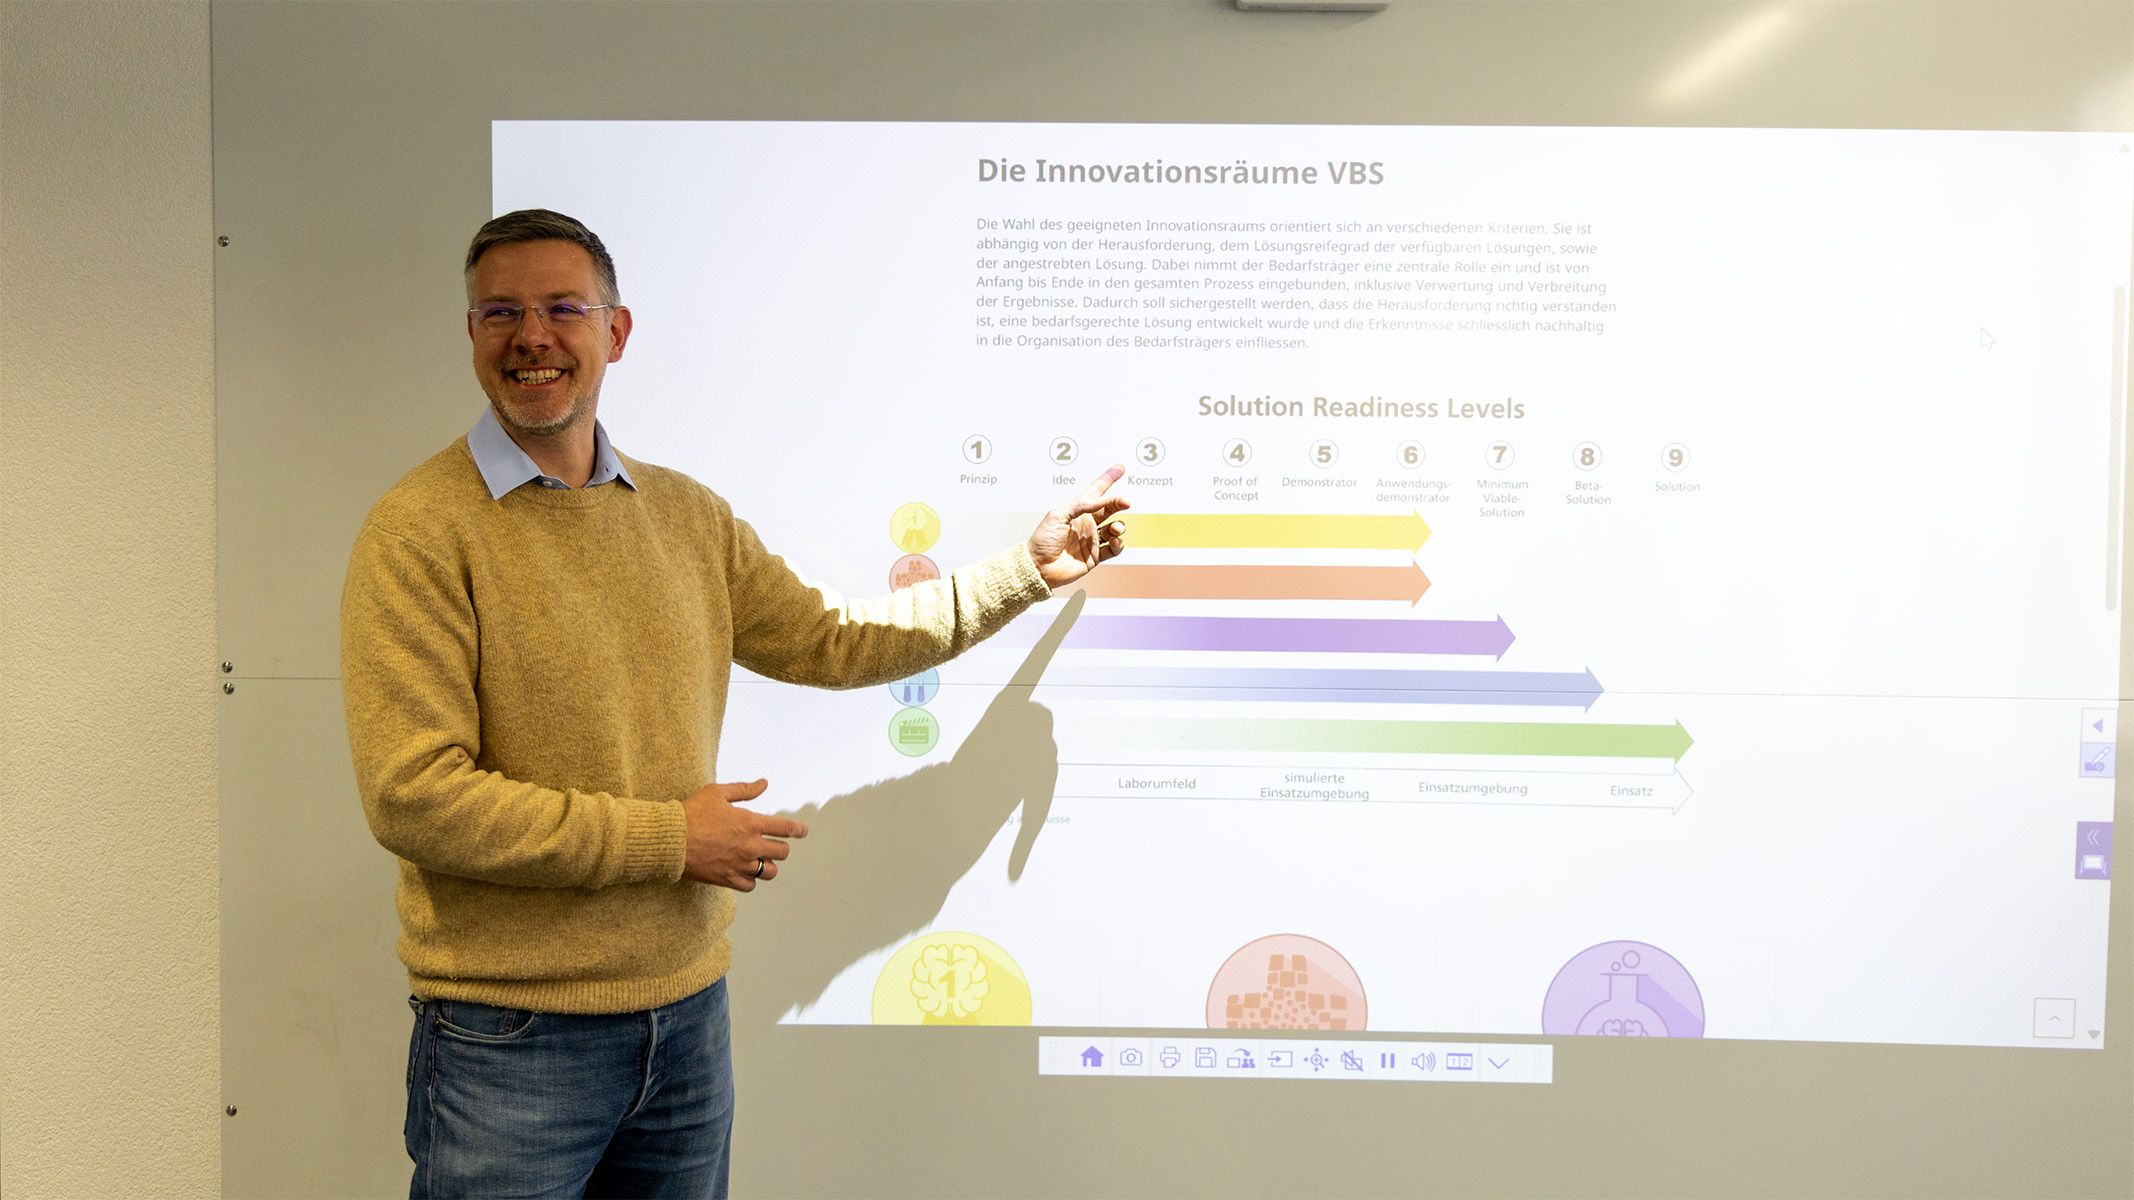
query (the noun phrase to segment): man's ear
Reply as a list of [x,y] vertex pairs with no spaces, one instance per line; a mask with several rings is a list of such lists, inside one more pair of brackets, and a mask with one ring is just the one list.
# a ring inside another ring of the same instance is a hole
[[632,314],[627,308],[619,305],[610,310],[610,334],[611,346],[607,362],[612,363],[617,361],[622,357],[626,343],[633,326]]

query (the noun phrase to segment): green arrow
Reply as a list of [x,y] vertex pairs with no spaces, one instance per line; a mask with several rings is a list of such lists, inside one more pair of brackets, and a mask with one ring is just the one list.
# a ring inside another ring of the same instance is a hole
[[1252,751],[1651,758],[1680,759],[1693,743],[1680,721],[1667,725],[1599,724],[1534,722],[1447,722],[1344,720],[1231,720],[1175,719],[1140,723],[1118,731],[1128,749],[1149,750]]

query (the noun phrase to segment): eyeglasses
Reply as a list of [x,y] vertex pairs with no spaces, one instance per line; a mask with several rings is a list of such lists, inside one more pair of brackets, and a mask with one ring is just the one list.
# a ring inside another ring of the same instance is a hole
[[551,328],[581,325],[587,322],[594,311],[619,307],[612,304],[583,305],[569,300],[532,307],[503,303],[493,303],[476,306],[467,310],[479,328],[487,332],[501,333],[519,329],[527,312],[531,311],[544,326]]

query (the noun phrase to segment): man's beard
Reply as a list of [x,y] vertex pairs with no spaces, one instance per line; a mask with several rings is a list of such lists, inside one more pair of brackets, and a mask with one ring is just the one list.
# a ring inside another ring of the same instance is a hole
[[492,395],[492,408],[500,422],[508,431],[532,436],[545,437],[560,433],[573,425],[589,411],[591,397],[576,396],[551,419],[539,422],[530,421],[515,415],[512,402]]

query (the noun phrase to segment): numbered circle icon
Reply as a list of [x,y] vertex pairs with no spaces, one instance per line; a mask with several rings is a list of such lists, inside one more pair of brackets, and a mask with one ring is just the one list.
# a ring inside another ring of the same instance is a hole
[[1055,465],[1065,465],[1073,463],[1079,455],[1078,445],[1074,439],[1062,436],[1052,439],[1047,455]]
[[1419,469],[1426,461],[1426,450],[1420,443],[1412,440],[1403,443],[1395,449],[1395,461],[1400,468],[1407,470]]
[[1234,438],[1225,443],[1221,452],[1222,461],[1227,465],[1233,467],[1241,467],[1249,463],[1252,456],[1252,448],[1246,440],[1239,438]]
[[1688,447],[1680,443],[1672,443],[1663,448],[1661,459],[1664,468],[1675,473],[1684,470],[1690,465],[1691,455]]
[[1597,468],[1602,460],[1602,451],[1597,444],[1589,441],[1580,443],[1574,448],[1572,458],[1574,466],[1581,470],[1591,471]]
[[1161,462],[1165,454],[1165,446],[1161,440],[1152,437],[1142,439],[1135,447],[1135,459],[1138,464],[1145,467],[1153,466]]
[[890,525],[890,535],[895,545],[909,554],[920,554],[929,549],[937,542],[941,531],[941,523],[937,513],[924,503],[912,502],[901,506],[893,513]]
[[983,435],[973,435],[963,441],[962,452],[967,461],[975,465],[984,463],[989,460],[993,452],[993,444],[989,438]]
[[1506,441],[1499,440],[1491,443],[1485,449],[1484,454],[1485,464],[1492,469],[1503,470],[1512,466],[1516,459],[1516,451],[1512,444]]
[[1339,446],[1329,439],[1321,439],[1313,443],[1309,451],[1310,462],[1322,469],[1330,468],[1339,460]]

